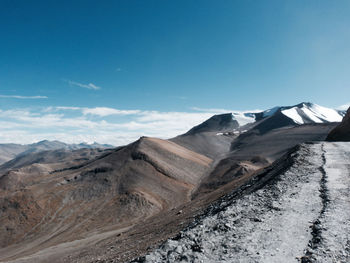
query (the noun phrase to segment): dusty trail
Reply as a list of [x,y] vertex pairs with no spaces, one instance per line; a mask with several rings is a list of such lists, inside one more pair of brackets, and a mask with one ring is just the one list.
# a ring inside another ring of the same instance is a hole
[[[277,178],[255,192],[234,201],[225,209],[217,214],[206,217],[202,222],[194,227],[184,231],[174,239],[169,240],[158,249],[139,261],[152,262],[286,262],[350,262],[350,143],[319,143],[302,145],[298,151],[291,156],[294,160],[294,164]],[[223,203],[218,206],[228,205]]]
[[321,235],[319,245],[312,251],[313,253],[312,262],[350,262],[350,143],[324,143],[325,157],[325,161],[324,170],[327,177],[326,185],[327,187],[327,206],[320,220],[319,227]]

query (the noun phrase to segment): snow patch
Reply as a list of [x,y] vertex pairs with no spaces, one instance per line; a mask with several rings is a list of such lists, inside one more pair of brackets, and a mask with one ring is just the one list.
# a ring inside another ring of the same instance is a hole
[[255,115],[253,113],[239,112],[232,112],[233,120],[235,120],[240,124],[238,125],[243,126],[250,123],[254,123],[255,121]]
[[323,121],[317,117],[315,115],[309,108],[302,108],[301,111],[309,118],[316,123],[323,123]]
[[328,108],[315,104],[311,104],[308,108],[316,117],[325,121],[330,122],[340,122],[342,121],[342,117],[339,113],[339,112],[333,109]]
[[300,107],[300,105],[290,108],[286,108],[288,109],[282,107],[282,113],[286,116],[293,120],[296,124],[302,124],[307,123],[308,120],[305,120],[305,116],[313,122],[315,123],[338,122],[342,120],[343,116],[339,111],[332,109],[320,106],[316,104],[308,103],[303,103]]
[[300,124],[304,124],[304,120],[303,119],[299,114],[296,107],[293,107],[293,108],[281,111],[282,113],[283,114],[293,120],[295,123]]

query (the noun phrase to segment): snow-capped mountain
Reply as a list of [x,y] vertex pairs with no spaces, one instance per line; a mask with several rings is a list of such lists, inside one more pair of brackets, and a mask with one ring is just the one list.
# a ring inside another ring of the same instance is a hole
[[238,121],[239,125],[241,126],[258,121],[281,114],[289,119],[296,124],[322,123],[335,122],[340,122],[345,114],[345,111],[339,111],[334,109],[328,108],[316,104],[305,102],[292,106],[278,106],[264,111],[258,112],[232,112],[233,119]]
[[302,103],[295,106],[287,108],[281,108],[281,113],[293,120],[296,124],[317,123],[336,122],[340,122],[343,117],[343,113],[336,110],[320,106],[316,104],[308,103]]
[[235,111],[228,113],[215,115],[204,122],[194,127],[186,133],[187,135],[208,132],[218,132],[218,136],[227,132],[232,132],[241,133],[250,130],[257,130],[261,133],[264,133],[274,129],[285,127],[296,126],[305,124],[341,122],[342,119],[345,114],[345,111],[340,111],[315,104],[307,102],[305,102],[291,106],[278,106],[262,111]]

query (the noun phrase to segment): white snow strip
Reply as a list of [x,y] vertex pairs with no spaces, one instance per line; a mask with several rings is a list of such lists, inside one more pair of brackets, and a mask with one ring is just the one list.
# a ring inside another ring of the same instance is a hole
[[305,114],[305,115],[309,117],[310,119],[316,123],[322,123],[324,122],[317,117],[315,115],[309,108],[304,107],[301,109]]
[[338,122],[342,121],[342,116],[336,110],[320,106],[316,104],[312,104],[312,105],[313,106],[309,107],[310,111],[314,113],[315,116],[321,119],[325,120],[329,122]]
[[294,107],[293,108],[281,111],[282,113],[283,114],[293,120],[295,123],[300,124],[304,124],[304,122],[301,116],[298,114],[297,109],[298,108]]
[[238,121],[236,122],[238,122],[240,126],[243,126],[249,123],[254,123],[255,121],[255,116],[252,114],[241,112],[232,112],[233,119]]

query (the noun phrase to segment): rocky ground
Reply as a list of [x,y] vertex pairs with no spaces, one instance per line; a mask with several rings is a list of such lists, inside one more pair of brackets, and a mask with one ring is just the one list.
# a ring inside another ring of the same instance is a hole
[[136,260],[135,262],[345,262],[350,262],[350,143],[319,143],[315,144],[304,144],[294,153],[288,157],[293,159],[293,164],[276,178],[272,180],[260,189],[237,199],[224,199],[216,204],[218,213],[209,215],[182,232],[174,238],[167,241],[157,249],[147,255]]

